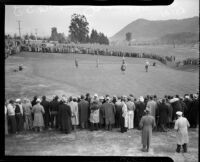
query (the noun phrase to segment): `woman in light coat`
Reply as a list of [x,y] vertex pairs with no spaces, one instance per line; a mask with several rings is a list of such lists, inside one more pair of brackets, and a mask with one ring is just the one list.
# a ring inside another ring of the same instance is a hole
[[36,101],[36,105],[33,106],[32,111],[34,115],[33,127],[36,129],[34,130],[40,132],[44,126],[43,114],[45,113],[43,106],[39,103],[42,101],[38,98]]
[[120,121],[121,129],[121,133],[127,132],[128,124],[128,111],[127,107],[125,103],[125,97],[123,97],[122,100],[122,106],[123,104],[122,109],[122,114],[121,112],[122,116],[120,117],[122,117]]
[[79,124],[79,118],[78,103],[76,102],[76,98],[74,97],[75,98],[70,97],[69,100],[68,106],[69,105],[71,109],[71,119],[72,125],[74,130],[76,131],[77,124],[78,126]]

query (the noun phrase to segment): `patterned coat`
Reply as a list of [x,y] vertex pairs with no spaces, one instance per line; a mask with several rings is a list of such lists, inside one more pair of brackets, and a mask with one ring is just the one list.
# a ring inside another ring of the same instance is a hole
[[91,103],[90,110],[90,122],[93,123],[99,123],[100,120],[99,115],[100,103],[96,100],[95,100]]
[[78,103],[73,101],[72,101],[68,103],[69,107],[70,105],[72,116],[71,115],[72,125],[79,125],[79,116],[78,107]]
[[34,127],[43,127],[44,125],[43,115],[45,112],[43,106],[39,104],[35,104],[37,105],[34,105],[32,111],[34,115],[34,119],[33,124]]

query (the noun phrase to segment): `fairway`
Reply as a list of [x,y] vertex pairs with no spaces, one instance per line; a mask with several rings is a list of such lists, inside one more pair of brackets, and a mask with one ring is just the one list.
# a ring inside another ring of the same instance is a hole
[[[124,75],[120,69],[122,61],[122,57],[108,56],[99,56],[99,68],[96,67],[96,62],[97,56],[82,54],[64,54],[24,52],[20,54],[12,56],[5,60],[5,92],[7,98],[14,97],[22,97],[26,96],[31,98],[35,95],[41,96],[44,95],[60,95],[64,94],[68,95],[76,95],[85,94],[88,92],[92,94],[97,93],[100,95],[110,94],[111,95],[127,95],[131,93],[136,97],[154,94],[160,97],[166,95],[173,95],[177,94],[182,95],[186,93],[195,93],[199,88],[199,74],[198,70],[191,72],[176,70],[156,61],[156,67],[150,66],[149,68],[149,72],[145,72],[144,64],[147,59],[139,58],[125,58],[127,65],[127,69]],[[17,72],[13,72],[14,69],[18,67],[19,64],[23,64],[25,70]],[[79,66],[78,68],[75,67],[74,56],[78,60]],[[151,65],[155,60],[148,59]]]

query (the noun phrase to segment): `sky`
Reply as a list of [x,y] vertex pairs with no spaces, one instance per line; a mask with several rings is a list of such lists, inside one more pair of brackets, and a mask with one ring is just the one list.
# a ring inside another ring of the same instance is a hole
[[99,32],[103,32],[106,36],[111,37],[124,27],[130,23],[140,18],[143,18],[149,20],[157,20],[180,19],[189,18],[195,16],[199,16],[199,0],[175,0],[172,4],[168,6],[51,6],[39,5],[35,6],[29,5],[5,5],[5,33],[13,35],[15,33],[19,36],[19,29],[18,20],[20,23],[21,31],[22,35],[33,33],[34,35],[37,31],[37,36],[51,36],[51,27],[57,27],[57,32],[64,33],[67,37],[72,14],[74,13],[86,15],[85,16],[89,24],[89,30],[95,29]]

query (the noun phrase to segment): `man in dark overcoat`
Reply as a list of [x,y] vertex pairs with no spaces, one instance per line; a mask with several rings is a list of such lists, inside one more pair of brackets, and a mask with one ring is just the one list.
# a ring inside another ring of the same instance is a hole
[[58,100],[58,96],[54,96],[56,97],[50,102],[50,106],[51,120],[51,128],[58,128],[58,108],[59,104]]
[[144,114],[145,106],[144,99],[141,95],[139,99],[139,100],[136,104],[136,108],[135,113],[136,111],[136,117],[134,118],[136,118],[135,122],[135,126],[139,128],[138,125],[139,127],[139,123],[141,119]]
[[104,110],[105,114],[105,119],[106,129],[108,130],[112,130],[112,126],[115,122],[115,107],[113,103],[110,103],[110,98],[108,97],[106,97],[106,101],[102,106]]
[[61,128],[60,126],[62,132],[67,134],[71,132],[72,128],[71,117],[71,109],[69,105],[67,103],[67,99],[63,98],[62,99],[59,105],[59,112],[60,120],[60,124]]
[[119,95],[117,98],[117,102],[115,104],[115,108],[116,112],[115,117],[115,124],[116,128],[119,128],[120,126],[120,122],[121,116],[122,106],[123,106],[121,102],[121,98]]
[[142,139],[141,137],[143,147],[142,150],[142,151],[147,152],[148,152],[150,147],[152,135],[152,129],[156,126],[155,119],[154,117],[150,115],[150,110],[147,108],[145,111],[146,114],[141,118],[139,125],[142,130]]
[[196,128],[199,121],[198,122],[199,118],[199,98],[197,94],[196,94],[192,97],[194,98],[192,102],[190,111],[189,112],[189,122],[191,126],[191,128]]
[[43,96],[42,99],[41,104],[44,108],[45,113],[43,115],[44,119],[45,129],[48,129],[49,128],[50,118],[50,105],[49,101],[46,100],[46,96]]
[[81,101],[78,103],[79,117],[80,124],[82,129],[86,128],[87,130],[88,126],[88,121],[89,117],[88,116],[89,106],[89,102],[85,100],[85,99],[84,95],[81,95]]
[[163,98],[161,104],[158,105],[158,107],[159,111],[158,109],[159,115],[159,124],[161,128],[161,131],[166,132],[167,130],[166,131],[166,126],[168,119],[169,111],[168,107],[166,103],[166,100],[164,99]]

